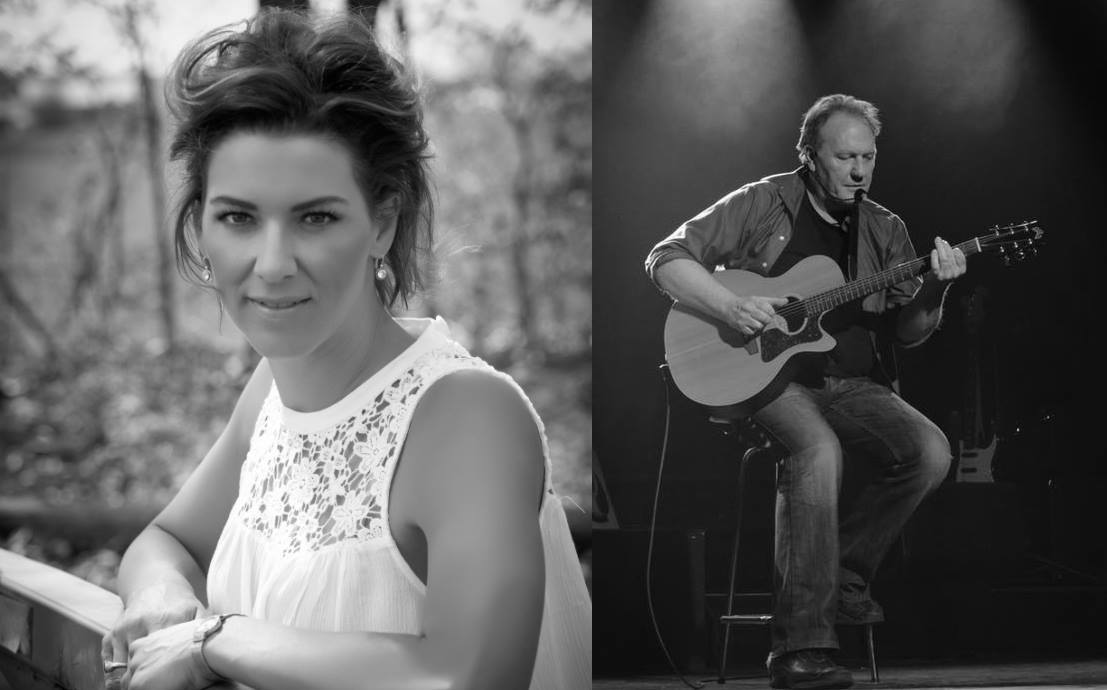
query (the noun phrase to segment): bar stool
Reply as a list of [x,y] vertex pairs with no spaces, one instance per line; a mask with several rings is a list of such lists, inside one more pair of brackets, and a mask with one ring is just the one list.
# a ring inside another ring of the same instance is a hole
[[[747,468],[752,460],[762,454],[772,457],[774,464],[774,488],[779,477],[780,465],[783,459],[781,455],[772,453],[771,443],[765,433],[751,421],[734,419],[716,415],[709,415],[708,422],[719,426],[725,435],[735,435],[746,448],[739,460],[737,487],[738,501],[730,561],[726,612],[719,618],[723,628],[723,638],[717,682],[724,683],[726,666],[732,625],[770,625],[773,619],[772,612],[739,614],[734,614],[734,600],[736,595],[737,573],[745,500],[745,485]],[[745,594],[767,596],[772,602],[772,592],[749,592]],[[775,536],[775,510],[771,533]],[[770,556],[774,552],[770,545]]]
[[[737,485],[738,502],[734,536],[731,551],[727,605],[726,612],[719,618],[724,630],[717,683],[724,683],[730,635],[730,625],[770,625],[773,619],[772,612],[740,614],[734,614],[734,600],[737,593],[737,572],[742,531],[743,508],[745,503],[745,477],[748,465],[759,455],[765,455],[773,459],[775,465],[774,484],[774,494],[785,455],[764,430],[750,418],[733,418],[718,414],[710,414],[708,418],[711,423],[719,425],[725,435],[735,435],[746,449],[740,457]],[[868,656],[871,682],[879,682],[879,674],[875,656],[873,633],[873,623],[863,625]],[[742,594],[765,595],[772,601],[773,592],[751,592]],[[775,562],[775,547],[770,545],[770,562]],[[773,524],[774,546],[776,526],[774,508]]]

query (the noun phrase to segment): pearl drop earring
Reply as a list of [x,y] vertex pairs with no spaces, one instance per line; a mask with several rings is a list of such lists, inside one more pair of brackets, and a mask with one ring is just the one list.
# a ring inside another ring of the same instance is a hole
[[384,264],[384,260],[383,257],[378,257],[375,266],[375,280],[382,281],[388,278],[388,270]]

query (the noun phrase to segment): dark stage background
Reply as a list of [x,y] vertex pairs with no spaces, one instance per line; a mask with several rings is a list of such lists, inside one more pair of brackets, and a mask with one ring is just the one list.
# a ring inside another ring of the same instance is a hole
[[[1107,567],[1107,471],[1104,463],[1100,302],[1104,295],[1104,117],[1096,103],[1106,83],[1102,50],[1107,4],[940,0],[923,3],[653,0],[597,2],[594,17],[596,242],[594,443],[620,530],[598,532],[595,553],[596,674],[665,668],[644,611],[645,534],[657,475],[665,416],[665,394],[657,369],[663,358],[661,333],[669,302],[648,282],[641,263],[653,243],[721,196],[748,181],[797,167],[794,146],[802,113],[819,95],[843,91],[874,102],[884,114],[872,198],[903,217],[919,252],[929,250],[937,234],[955,244],[996,225],[1036,218],[1048,234],[1041,256],[1007,269],[989,255],[970,258],[969,272],[949,293],[945,325],[933,338],[900,358],[904,396],[957,438],[967,366],[968,336],[960,299],[986,287],[980,336],[986,412],[1000,434],[995,464],[1003,480],[985,485],[947,484],[922,508],[873,586],[890,619],[878,632],[881,654],[888,657],[1102,653],[1107,644],[1103,621]],[[695,407],[676,401],[659,510],[655,598],[667,637],[684,667],[709,663],[733,517],[735,444],[708,427]],[[763,632],[752,633],[736,652],[739,661],[763,661],[767,641]],[[751,507],[752,551],[767,532],[767,497]],[[750,556],[751,582],[767,577],[767,565]],[[754,493],[768,493],[768,476],[755,480]]]

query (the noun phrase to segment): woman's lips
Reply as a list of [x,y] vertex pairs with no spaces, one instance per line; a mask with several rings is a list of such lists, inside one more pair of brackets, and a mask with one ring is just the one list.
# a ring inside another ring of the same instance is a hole
[[276,298],[264,297],[247,297],[249,301],[264,309],[272,311],[281,311],[293,308],[307,302],[311,298],[285,297]]

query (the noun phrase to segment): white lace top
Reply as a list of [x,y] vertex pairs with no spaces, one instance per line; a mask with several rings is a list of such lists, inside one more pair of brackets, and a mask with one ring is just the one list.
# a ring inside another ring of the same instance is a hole
[[[487,370],[511,382],[523,394],[513,380],[473,356],[451,339],[444,320],[399,320],[418,338],[406,350],[343,399],[319,412],[301,413],[284,407],[274,384],[262,406],[241,472],[239,493],[214,552],[208,574],[208,602],[214,611],[239,613],[292,626],[326,631],[366,631],[421,634],[425,587],[402,557],[389,528],[388,506],[390,485],[415,407],[425,390],[442,376],[464,369]],[[537,516],[544,544],[546,579],[543,618],[531,690],[573,690],[591,687],[591,605],[562,506],[550,484],[548,449],[541,420],[527,401],[541,434],[546,463],[546,492]]]

